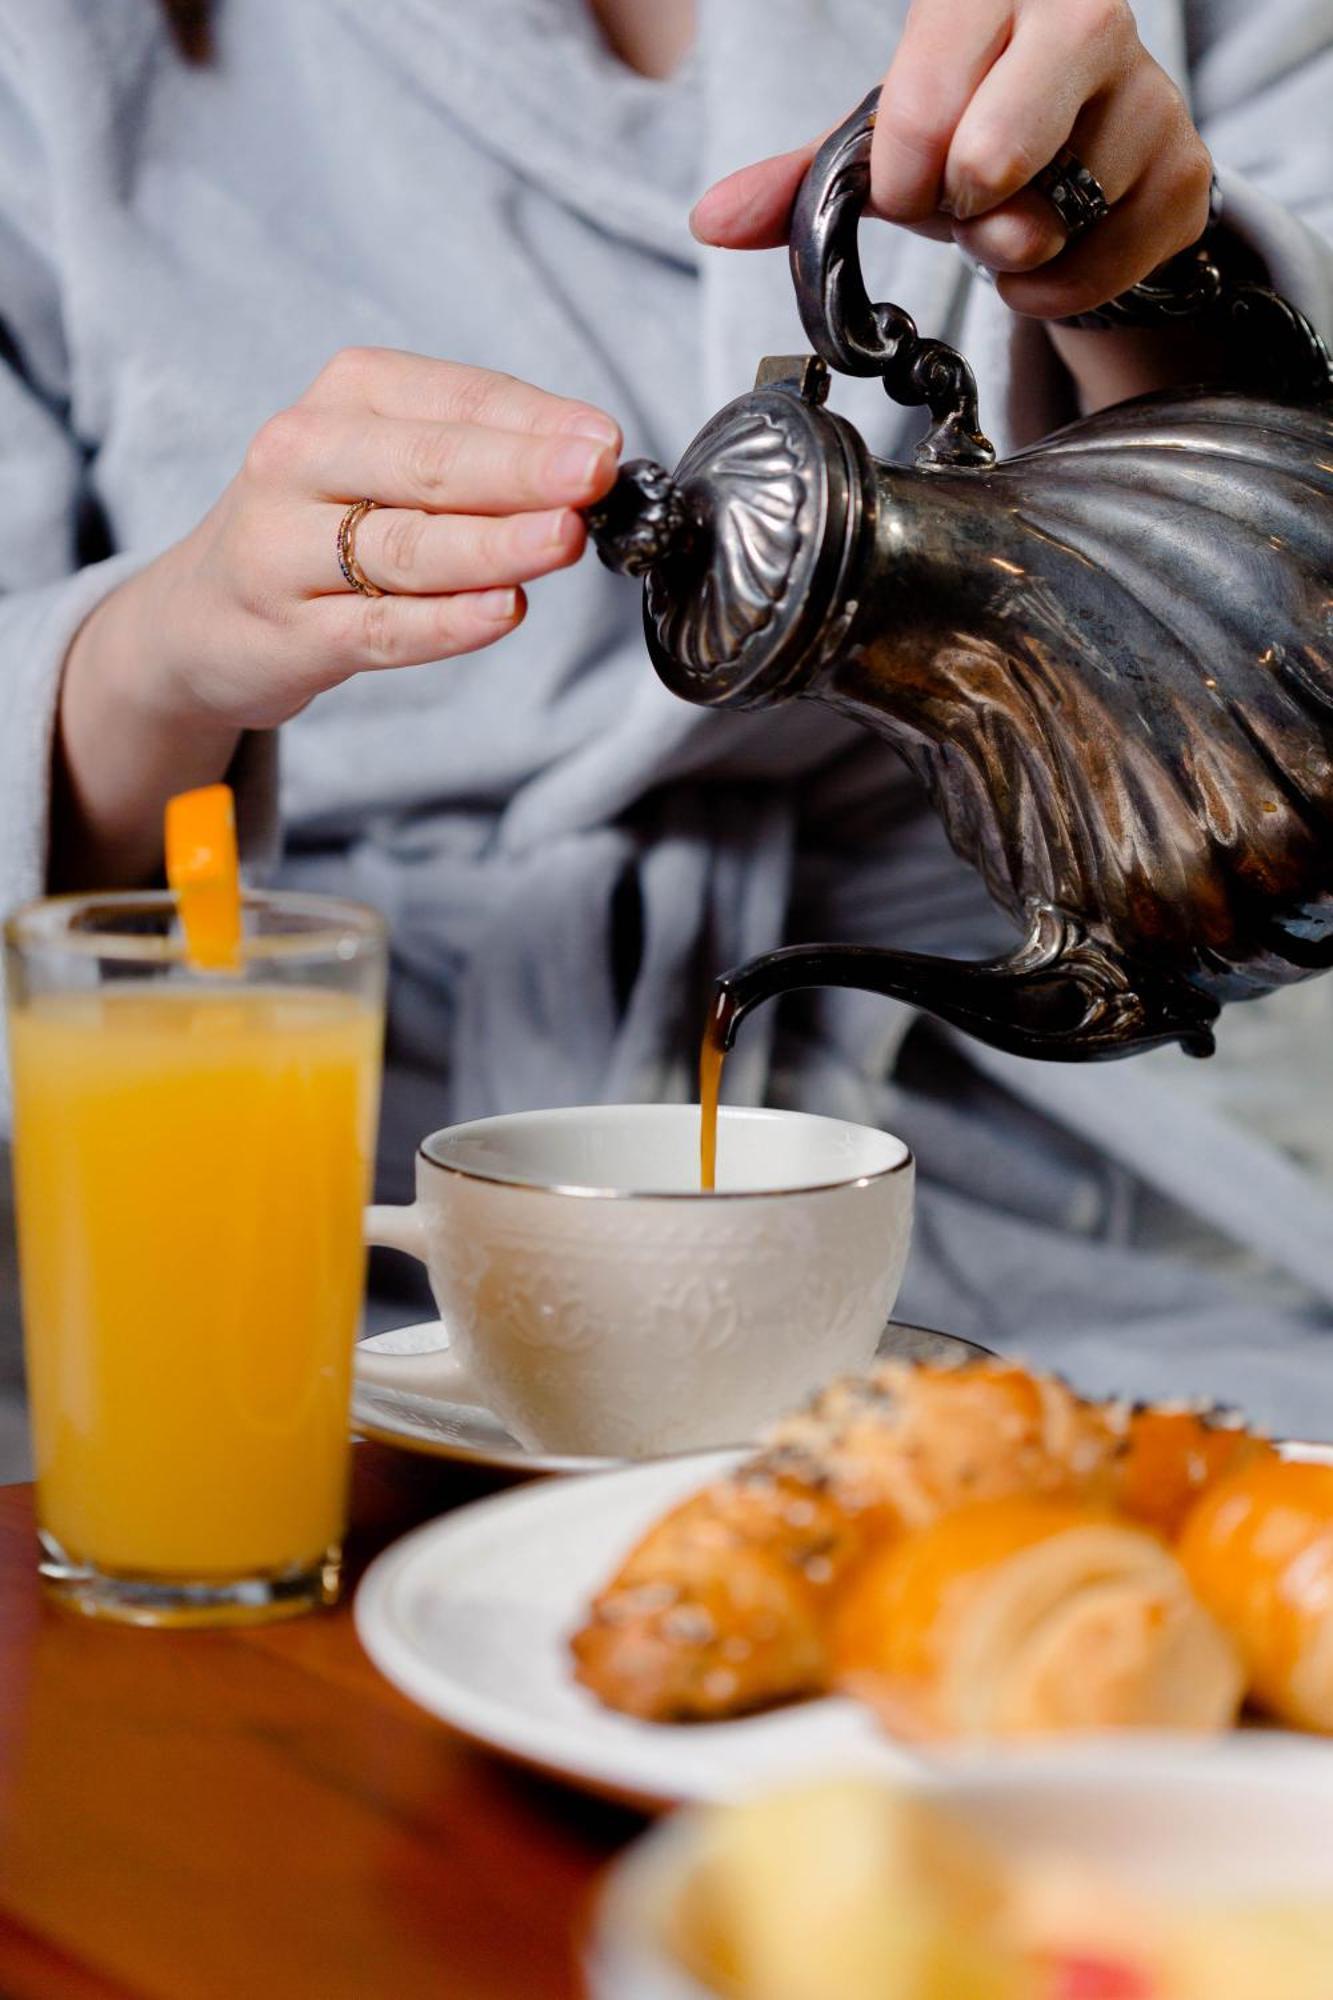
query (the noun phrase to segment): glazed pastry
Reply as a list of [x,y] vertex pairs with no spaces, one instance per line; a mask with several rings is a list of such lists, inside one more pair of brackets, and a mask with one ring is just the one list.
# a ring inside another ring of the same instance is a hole
[[1255,1460],[1276,1458],[1272,1444],[1247,1430],[1238,1414],[1221,1408],[1147,1405],[1127,1411],[1125,1448],[1117,1464],[1114,1499],[1118,1511],[1174,1541],[1199,1498],[1222,1478]]
[[611,1707],[656,1720],[718,1718],[823,1690],[827,1683],[826,1615],[834,1589],[866,1548],[925,1523],[964,1501],[1018,1491],[1068,1498],[1110,1492],[1117,1438],[1101,1414],[1058,1381],[997,1361],[942,1368],[897,1362],[827,1388],[804,1412],[776,1426],[762,1452],[655,1523],[594,1603],[588,1621],[572,1642],[577,1678]]
[[1127,1412],[1119,1405],[1114,1419],[1056,1378],[1007,1361],[985,1360],[950,1366],[887,1362],[866,1376],[835,1381],[799,1413],[778,1423],[767,1436],[768,1453],[788,1454],[814,1467],[844,1509],[891,1533],[922,1526],[964,1502],[1019,1492],[1036,1496],[1110,1498]]
[[1300,1727],[1333,1733],[1333,1466],[1273,1459],[1252,1463],[1215,1487],[1191,1514],[1179,1543],[1179,1556],[1197,1596],[1234,1640],[1245,1662],[1252,1699],[1276,1717]]
[[1192,1596],[1180,1565],[1156,1537],[1092,1507],[1018,1497],[968,1505],[871,1556],[848,1582],[831,1626],[832,1673],[838,1685],[870,1702],[894,1734],[915,1739],[975,1738],[1129,1726],[1206,1731],[1223,1728],[1234,1719],[1243,1691],[1242,1669],[1232,1645]]

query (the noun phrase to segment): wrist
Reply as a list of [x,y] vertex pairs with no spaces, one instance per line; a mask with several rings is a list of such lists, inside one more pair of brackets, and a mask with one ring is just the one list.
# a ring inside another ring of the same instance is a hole
[[240,738],[239,727],[200,705],[176,665],[169,637],[170,619],[155,587],[154,564],[109,593],[86,619],[67,653],[61,681],[52,773],[53,799],[49,872],[53,888],[93,887],[149,881],[161,864],[161,813],[171,793],[223,778]]
[[1048,321],[1045,332],[1074,384],[1083,414],[1089,414],[1116,403],[1156,391],[1219,380],[1225,375],[1225,354],[1219,342],[1188,326],[1090,331]]
[[[66,685],[95,682],[102,702],[113,702],[129,726],[171,736],[179,735],[212,747],[235,744],[240,728],[199,699],[189,670],[198,664],[184,640],[176,606],[191,597],[180,574],[182,547],[169,550],[129,578],[99,603],[75,637],[65,667]],[[193,625],[197,632],[200,622],[197,602]]]
[[198,700],[185,669],[185,649],[176,641],[172,601],[179,594],[171,571],[175,548],[129,578],[100,602],[77,633],[65,662],[60,701],[61,736],[66,749],[83,762],[98,747],[110,761],[181,773],[178,789],[222,775],[236,750],[240,728]]

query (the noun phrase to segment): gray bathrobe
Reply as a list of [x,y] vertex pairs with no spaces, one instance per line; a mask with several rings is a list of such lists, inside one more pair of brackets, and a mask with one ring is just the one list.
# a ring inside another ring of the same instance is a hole
[[[381,343],[498,367],[616,411],[631,451],[673,462],[706,415],[749,384],[757,357],[801,345],[783,257],[702,252],[687,234],[688,203],[717,173],[808,136],[841,114],[887,66],[906,0],[702,0],[698,48],[669,84],[639,80],[605,53],[582,0],[221,0],[219,62],[193,73],[172,57],[153,0],[0,0],[0,904],[17,904],[44,884],[52,714],[68,640],[99,596],[198,520],[230,478],[253,431],[345,343]],[[706,983],[720,967],[774,943],[823,935],[971,955],[1001,941],[996,919],[889,752],[817,710],[719,718],[673,702],[647,668],[635,590],[590,562],[535,587],[527,624],[495,650],[464,661],[359,679],[317,701],[274,742],[251,738],[238,767],[252,859],[283,882],[362,895],[390,916],[395,952],[383,1158],[386,1191],[406,1187],[415,1137],[448,1119],[534,1103],[687,1096]],[[1222,1391],[1288,1428],[1333,1430],[1333,1179],[1330,979],[1224,1020],[1221,1057],[1192,1071],[1171,1054],[1091,1072],[1023,1063],[973,1049],[868,996],[831,995],[745,1029],[730,1092],[890,1122],[913,1143],[922,1165],[920,1223],[902,1311],[1065,1364],[1094,1386]],[[1141,0],[1144,38],[1186,89],[1223,173],[1230,221],[1264,252],[1277,283],[1333,332],[1333,25],[1327,0]],[[977,372],[987,430],[1011,446],[1074,412],[1042,330],[1014,320],[952,249],[878,227],[864,232],[873,288],[967,351]],[[836,392],[879,451],[904,450],[904,420],[870,384]]]

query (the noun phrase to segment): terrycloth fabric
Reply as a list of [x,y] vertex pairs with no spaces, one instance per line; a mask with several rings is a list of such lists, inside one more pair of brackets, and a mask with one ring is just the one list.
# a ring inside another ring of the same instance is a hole
[[[672,461],[708,414],[749,385],[757,356],[801,346],[784,257],[702,253],[687,234],[688,201],[718,173],[831,123],[886,66],[906,0],[702,0],[698,48],[670,84],[639,80],[608,56],[579,0],[222,0],[218,65],[192,74],[172,58],[152,0],[0,0],[0,904],[36,894],[43,880],[51,719],[68,639],[102,591],[191,526],[216,498],[263,418],[295,396],[338,345],[379,342],[503,368],[617,411],[631,451]],[[996,917],[887,751],[817,709],[719,718],[674,702],[646,667],[636,592],[590,563],[535,588],[529,621],[498,649],[469,660],[358,680],[322,698],[283,732],[280,880],[365,895],[391,916],[395,946],[385,1185],[404,1187],[414,1138],[451,1117],[537,1102],[688,1095],[704,992],[714,971],[774,942],[822,935],[973,954],[1001,941]],[[748,1026],[729,1074],[730,1094],[886,1118],[914,1143],[922,1164],[922,1225],[902,1309],[947,1326],[1059,1354],[1115,1384],[1243,1389],[1274,1422],[1333,1429],[1333,1173],[1289,1156],[1293,1104],[1333,1096],[1327,1071],[1254,1108],[1255,1078],[1279,1077],[1301,1033],[1327,1037],[1333,980],[1272,1014],[1245,1060],[1196,1078],[1173,1056],[1091,1072],[1003,1062],[916,1028],[905,1010],[861,995],[828,995]],[[1145,38],[1192,95],[1238,219],[1291,295],[1333,332],[1332,29],[1322,0],[1142,0]],[[972,358],[987,426],[1003,448],[1072,413],[1066,384],[1039,329],[1016,323],[950,247],[867,228],[870,282]],[[913,423],[865,383],[835,393],[880,452],[904,452]],[[100,517],[114,560],[76,575],[81,532]],[[1239,1331],[1215,1369],[1205,1347],[1210,1324]]]

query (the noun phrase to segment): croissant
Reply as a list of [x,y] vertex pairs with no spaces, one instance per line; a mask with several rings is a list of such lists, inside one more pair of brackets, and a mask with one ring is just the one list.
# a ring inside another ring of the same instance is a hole
[[1219,1408],[1146,1405],[1128,1410],[1125,1443],[1116,1468],[1113,1500],[1118,1511],[1174,1542],[1196,1502],[1219,1480],[1257,1459],[1277,1459],[1273,1445],[1246,1429],[1235,1412]]
[[588,1621],[572,1640],[576,1677],[609,1706],[652,1720],[718,1718],[823,1690],[828,1678],[827,1623],[832,1594],[860,1556],[877,1542],[923,1525],[966,1500],[1023,1492],[1060,1498],[1109,1497],[1120,1440],[1109,1420],[1060,1382],[996,1360],[953,1367],[889,1361],[864,1377],[833,1383],[801,1413],[777,1424],[759,1455],[683,1503],[651,1528],[592,1605]]
[[655,1523],[593,1604],[588,1621],[571,1642],[577,1678],[609,1705],[649,1720],[703,1719],[735,1714],[814,1692],[824,1684],[824,1604],[830,1583],[860,1544],[856,1527],[815,1480],[761,1459],[703,1490]]
[[850,1581],[832,1622],[831,1647],[835,1683],[871,1703],[894,1734],[915,1739],[1006,1736],[1127,1726],[1209,1731],[1231,1723],[1244,1693],[1241,1666],[1232,1645],[1192,1597],[1180,1565],[1156,1537],[1092,1507],[1014,1497],[969,1505],[872,1555]]
[[1237,1644],[1247,1669],[1250,1693],[1258,1705],[1284,1721],[1321,1732],[1333,1732],[1333,1467],[1271,1458],[1247,1465],[1208,1493],[1188,1519],[1179,1546],[1180,1559],[1197,1596]]

